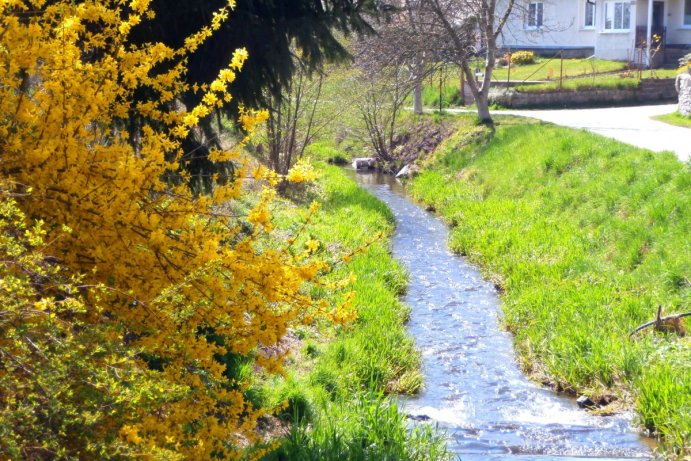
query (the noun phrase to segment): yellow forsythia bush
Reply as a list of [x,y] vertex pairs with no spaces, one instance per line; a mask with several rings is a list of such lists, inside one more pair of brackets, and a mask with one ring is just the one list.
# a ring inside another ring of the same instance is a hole
[[535,57],[533,51],[519,51],[511,53],[511,63],[515,65],[520,65],[531,64],[535,62]]
[[[255,438],[254,429],[259,413],[243,398],[246,385],[225,368],[230,356],[244,356],[256,366],[276,371],[282,358],[260,352],[278,343],[291,325],[322,315],[345,321],[353,317],[346,305],[340,310],[307,297],[304,286],[329,269],[325,264],[269,239],[272,227],[268,204],[274,194],[270,186],[247,218],[251,230],[225,209],[243,194],[241,178],[251,172],[239,163],[235,180],[216,188],[211,196],[195,196],[187,186],[188,174],[180,169],[180,142],[198,122],[232,97],[228,89],[248,55],[240,49],[215,81],[202,84],[203,100],[197,107],[182,108],[175,96],[188,89],[184,81],[186,57],[197,49],[231,13],[232,4],[218,11],[206,26],[176,50],[158,42],[135,46],[127,42],[131,30],[153,15],[148,0],[73,1],[3,0],[0,4],[0,144],[1,153],[3,276],[0,292],[0,458],[93,458],[128,456],[199,459],[238,457]],[[267,114],[244,110],[239,121],[250,135]],[[128,139],[127,120],[142,120],[137,139]],[[238,159],[238,151],[211,153],[214,162]]]
[[[0,298],[0,427],[0,456],[4,459],[69,459],[89,457],[132,457],[140,454],[140,448],[132,440],[140,412],[157,411],[163,403],[183,398],[188,391],[187,387],[157,379],[160,374],[141,365],[131,357],[138,350],[123,343],[123,324],[109,318],[107,306],[97,302],[86,304],[80,294],[84,289],[83,280],[72,276],[46,253],[46,225],[28,219],[6,188],[0,194]],[[151,454],[153,458],[180,458],[178,451],[156,443]],[[87,323],[81,320],[87,312],[100,321]],[[106,295],[105,291],[93,289],[92,294]]]

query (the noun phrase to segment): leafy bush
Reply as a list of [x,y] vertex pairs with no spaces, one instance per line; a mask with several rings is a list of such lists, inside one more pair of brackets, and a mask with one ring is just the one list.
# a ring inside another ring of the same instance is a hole
[[511,60],[511,55],[508,53],[505,54],[497,59],[497,65],[503,67],[508,65],[510,60]]
[[535,62],[535,57],[533,51],[517,51],[519,52],[512,53],[510,59],[512,64],[516,65],[520,65],[531,64]]
[[679,63],[680,65],[679,69],[679,73],[686,71],[687,71],[691,72],[691,53],[686,54],[686,55],[679,59]]

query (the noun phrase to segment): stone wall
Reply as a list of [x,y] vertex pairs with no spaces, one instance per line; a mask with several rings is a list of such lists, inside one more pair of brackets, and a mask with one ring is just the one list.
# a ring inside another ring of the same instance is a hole
[[691,116],[691,74],[686,73],[678,76],[675,83],[678,94],[678,110],[681,115],[687,116]]
[[672,102],[677,100],[677,95],[674,84],[674,79],[643,79],[638,89],[600,89],[575,91],[522,92],[512,90],[506,91],[502,90],[492,95],[491,102],[512,108],[569,107],[623,105]]

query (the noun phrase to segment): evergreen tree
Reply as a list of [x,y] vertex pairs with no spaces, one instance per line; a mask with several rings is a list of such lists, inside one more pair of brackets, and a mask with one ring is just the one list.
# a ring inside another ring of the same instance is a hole
[[[386,10],[385,3],[375,0],[238,0],[229,19],[188,59],[188,71],[186,78],[188,82],[210,82],[229,62],[235,49],[243,47],[248,51],[250,64],[233,82],[233,101],[219,109],[234,120],[237,116],[239,107],[259,108],[268,106],[269,98],[280,98],[282,90],[288,86],[295,71],[295,52],[299,53],[300,64],[310,72],[316,69],[326,61],[333,62],[347,59],[349,54],[337,38],[338,33],[346,36],[367,34],[373,31],[368,21],[374,19],[380,11]],[[182,46],[185,38],[209,24],[214,11],[226,4],[228,0],[153,0],[151,5],[157,17],[132,30],[134,39],[138,43],[161,42],[174,48]],[[221,164],[208,161],[211,148],[221,147],[212,129],[212,119],[207,119],[183,141],[182,148],[187,153],[183,158],[185,169],[191,173],[197,190],[209,192],[213,175],[224,180],[233,172],[232,164]],[[192,107],[199,103],[204,92],[191,90],[178,96],[187,107]],[[149,99],[148,95],[143,91],[140,98]]]

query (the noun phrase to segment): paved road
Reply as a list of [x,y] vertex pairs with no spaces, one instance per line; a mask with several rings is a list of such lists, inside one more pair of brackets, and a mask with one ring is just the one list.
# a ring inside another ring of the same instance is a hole
[[640,147],[659,152],[666,150],[674,152],[680,160],[687,161],[691,156],[691,129],[673,126],[649,118],[653,116],[674,112],[678,109],[674,103],[665,105],[641,106],[614,108],[586,109],[532,110],[516,110],[496,111],[495,114],[504,113],[531,117],[563,126],[586,129],[592,132]]

